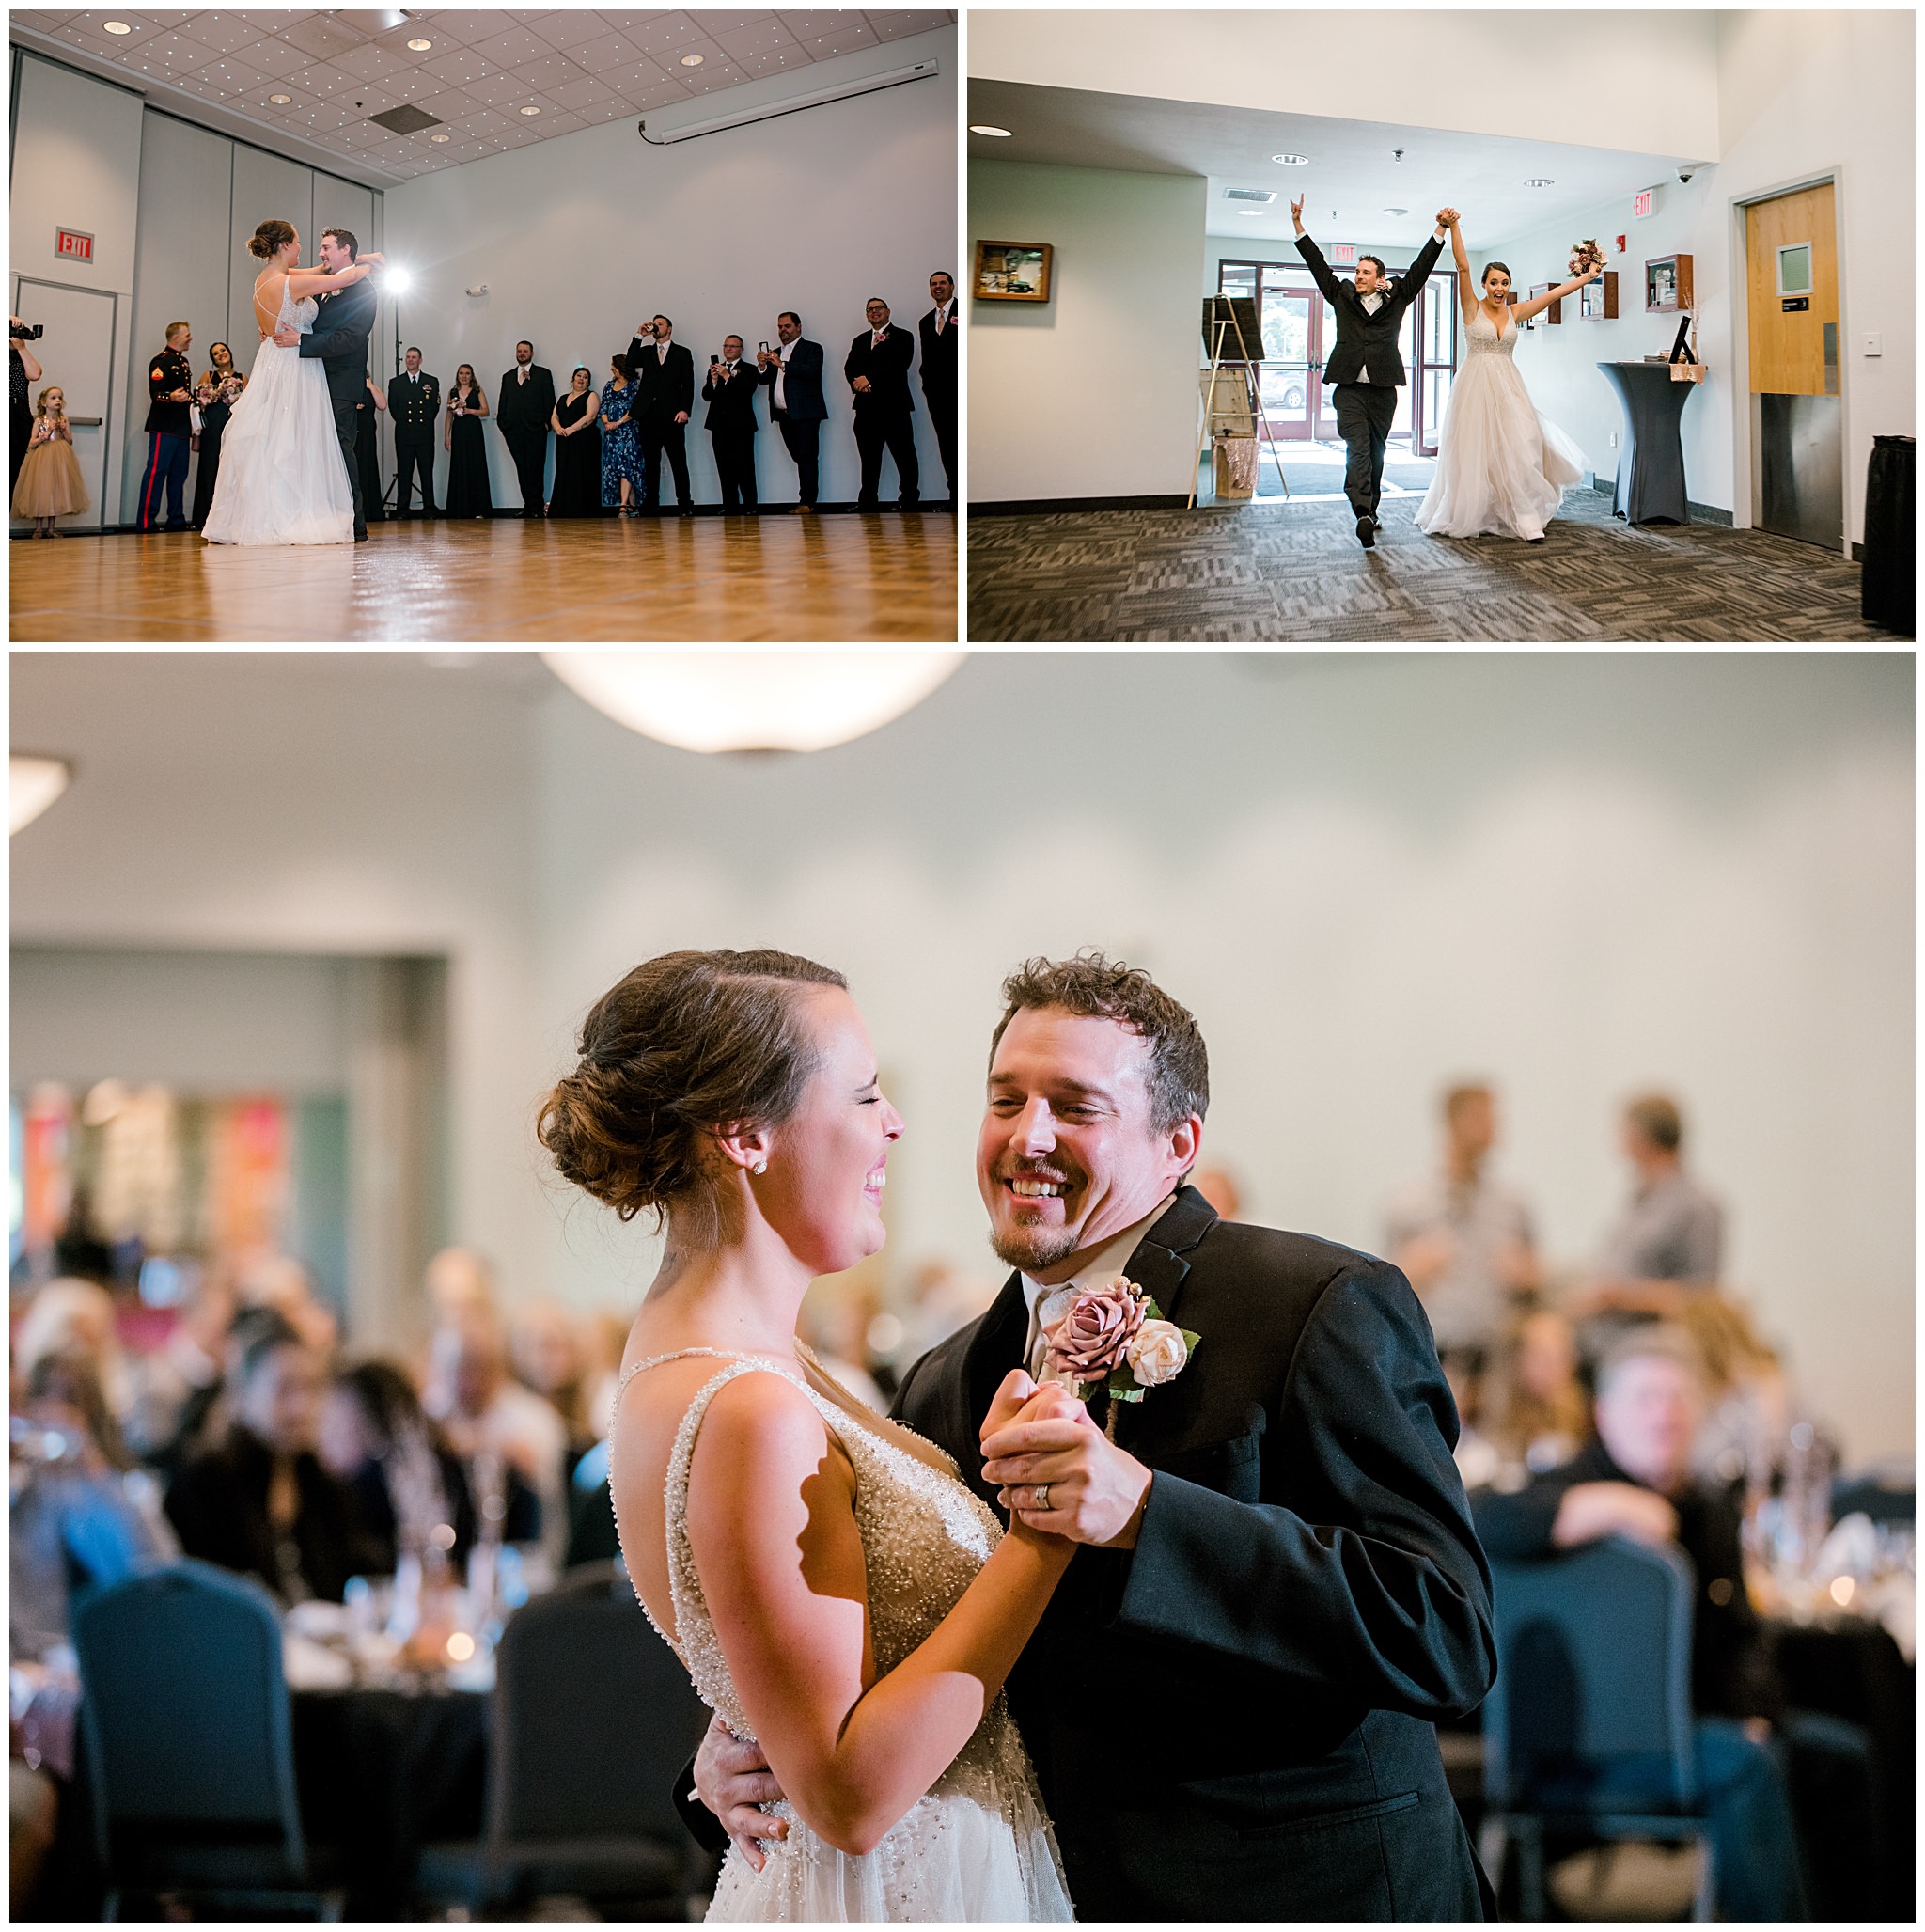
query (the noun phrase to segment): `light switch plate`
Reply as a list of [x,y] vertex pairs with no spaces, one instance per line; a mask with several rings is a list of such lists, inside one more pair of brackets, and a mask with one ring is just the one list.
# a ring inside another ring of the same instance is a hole
[[1868,357],[1876,357],[1882,355],[1882,334],[1878,332],[1862,332],[1861,337],[1861,353]]

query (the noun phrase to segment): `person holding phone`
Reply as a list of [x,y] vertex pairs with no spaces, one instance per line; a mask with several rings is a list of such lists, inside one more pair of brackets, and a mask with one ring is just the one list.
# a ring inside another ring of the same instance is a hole
[[755,437],[757,431],[755,398],[760,373],[744,366],[743,338],[733,334],[726,338],[720,357],[712,357],[701,396],[709,404],[706,425],[710,432],[725,512],[756,510]]
[[770,388],[770,414],[797,469],[798,498],[794,513],[812,513],[819,496],[819,433],[827,415],[822,386],[824,357],[821,344],[806,338],[798,314],[786,310],[777,319],[778,347],[761,343],[757,358],[759,382]]

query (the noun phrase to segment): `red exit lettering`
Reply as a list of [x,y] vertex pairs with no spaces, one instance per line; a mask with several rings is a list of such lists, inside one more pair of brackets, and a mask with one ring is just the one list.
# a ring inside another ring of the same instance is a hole
[[94,237],[90,234],[60,228],[56,230],[56,256],[74,260],[92,261]]
[[1648,218],[1652,212],[1653,191],[1648,189],[1638,193],[1634,198],[1634,218]]
[[1334,265],[1348,266],[1355,266],[1357,253],[1355,244],[1332,244],[1331,259]]

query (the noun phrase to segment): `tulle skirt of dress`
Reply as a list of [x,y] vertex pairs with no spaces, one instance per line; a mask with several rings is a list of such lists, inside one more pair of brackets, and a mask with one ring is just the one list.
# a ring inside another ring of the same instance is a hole
[[743,1923],[1070,1922],[1073,1918],[1051,1829],[1025,1777],[1011,1790],[1004,1778],[994,1791],[936,1788],[914,1806],[872,1851],[858,1857],[826,1845],[795,1817],[785,1800],[772,1809],[790,1819],[790,1837],[769,1846],[765,1870],[756,1874],[732,1846],[725,1859],[708,1920]]
[[1537,413],[1522,376],[1507,353],[1472,352],[1451,386],[1436,469],[1415,520],[1430,536],[1469,538],[1486,534],[1510,535],[1526,540],[1540,538],[1560,504],[1562,490],[1583,480],[1584,452],[1568,435]]
[[247,387],[235,403],[223,436],[213,503],[202,533],[210,542],[236,545],[334,544],[353,542],[352,496],[321,363],[263,339]]

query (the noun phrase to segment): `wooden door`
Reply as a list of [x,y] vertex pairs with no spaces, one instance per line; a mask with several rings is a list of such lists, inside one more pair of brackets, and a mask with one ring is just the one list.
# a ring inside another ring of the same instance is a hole
[[[1839,395],[1838,293],[1833,184],[1827,182],[1748,206],[1745,212],[1751,393],[1761,395]],[[1781,250],[1789,262],[1797,294],[1780,293]],[[1797,251],[1809,248],[1808,261]]]

